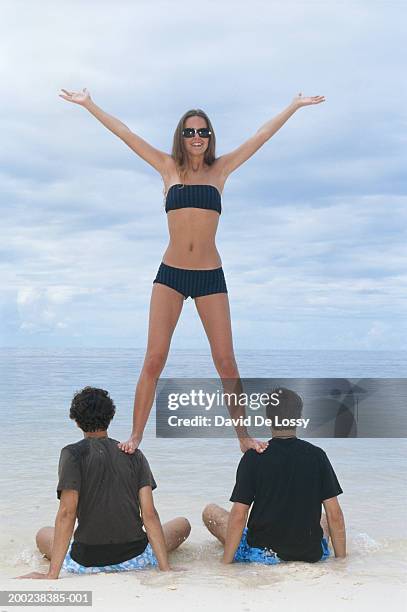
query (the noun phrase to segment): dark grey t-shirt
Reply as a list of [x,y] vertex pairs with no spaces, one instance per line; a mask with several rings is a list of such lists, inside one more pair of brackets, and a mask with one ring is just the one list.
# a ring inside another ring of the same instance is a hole
[[156,484],[148,463],[142,452],[138,450],[133,454],[126,454],[118,448],[116,439],[106,438],[87,438],[77,443],[64,447],[61,452],[59,464],[59,480],[57,490],[58,499],[63,489],[73,489],[79,491],[79,499],[77,511],[78,525],[75,531],[71,554],[73,559],[83,565],[108,565],[124,561],[142,553],[148,542],[147,538],[142,526],[138,496],[139,489],[147,485],[155,489]]

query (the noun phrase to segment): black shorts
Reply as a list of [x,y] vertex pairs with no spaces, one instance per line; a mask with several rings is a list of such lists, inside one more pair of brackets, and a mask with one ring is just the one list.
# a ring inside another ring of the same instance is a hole
[[184,269],[170,266],[162,262],[153,283],[160,283],[169,286],[183,295],[185,300],[189,297],[194,298],[217,293],[227,293],[227,288],[222,267],[206,270],[198,270]]

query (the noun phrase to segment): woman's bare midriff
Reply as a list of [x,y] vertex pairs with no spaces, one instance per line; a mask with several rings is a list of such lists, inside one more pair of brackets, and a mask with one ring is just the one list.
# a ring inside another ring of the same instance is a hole
[[213,269],[222,266],[221,259],[215,244],[215,237],[220,215],[215,211],[196,208],[185,208],[176,210],[167,213],[170,241],[163,257],[163,262],[168,265],[186,269]]

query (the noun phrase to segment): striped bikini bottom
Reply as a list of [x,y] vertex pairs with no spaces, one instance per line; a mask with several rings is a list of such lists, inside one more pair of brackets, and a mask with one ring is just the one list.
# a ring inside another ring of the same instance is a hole
[[189,296],[193,299],[207,295],[219,293],[227,293],[227,289],[224,275],[222,267],[206,270],[198,270],[184,269],[170,266],[162,262],[153,283],[165,284],[183,295],[186,300]]

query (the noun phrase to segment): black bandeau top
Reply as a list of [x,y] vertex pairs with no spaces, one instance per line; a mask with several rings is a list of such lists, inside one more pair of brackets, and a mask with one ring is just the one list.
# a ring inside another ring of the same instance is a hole
[[183,208],[198,208],[217,211],[221,215],[221,194],[216,186],[205,184],[175,184],[170,187],[167,194],[165,207],[166,213],[172,210]]

